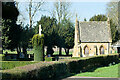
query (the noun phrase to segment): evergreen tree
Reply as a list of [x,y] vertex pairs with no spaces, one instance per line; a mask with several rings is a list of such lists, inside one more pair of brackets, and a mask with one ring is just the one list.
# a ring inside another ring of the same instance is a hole
[[91,20],[88,21],[107,21],[107,17],[105,15],[99,14],[101,15],[96,15],[89,19]]
[[[14,14],[11,14],[10,17],[5,14],[4,15],[2,21],[2,41],[3,49],[8,49],[13,50],[13,49],[18,47],[18,44],[20,39],[19,35],[20,37],[21,27],[20,26],[16,24],[17,16],[14,16]],[[6,12],[8,9],[8,11],[12,10],[15,12],[12,12],[17,14],[18,12],[17,13],[16,8],[14,2],[10,2],[8,3],[3,3],[3,12]]]
[[[71,22],[68,20],[62,20],[61,26],[58,32],[60,38],[59,42],[60,41],[59,43],[61,47],[63,47],[65,50],[66,55],[69,55],[69,51],[72,47],[73,49],[74,43],[74,28],[72,22]],[[62,43],[61,44],[61,42],[62,42]]]
[[85,21],[87,21],[85,17],[84,20]]
[[57,23],[55,22],[57,22],[55,18],[45,17],[47,16],[42,16],[40,21],[38,21],[36,26],[35,27],[35,33],[38,33],[39,29],[39,25],[41,24],[42,28],[42,32],[44,35],[44,42],[45,44],[43,45],[47,46],[47,54],[51,54],[51,56],[54,52],[52,48],[57,44],[57,39],[56,41],[57,37],[56,28]]

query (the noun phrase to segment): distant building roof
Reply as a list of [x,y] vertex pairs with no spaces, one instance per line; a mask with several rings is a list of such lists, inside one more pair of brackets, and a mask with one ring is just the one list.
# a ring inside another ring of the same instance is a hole
[[111,33],[110,26],[109,26],[107,21],[92,21],[88,22],[79,22],[79,27],[81,27],[80,30],[81,28],[80,33],[81,34],[80,37],[81,42],[112,42]]

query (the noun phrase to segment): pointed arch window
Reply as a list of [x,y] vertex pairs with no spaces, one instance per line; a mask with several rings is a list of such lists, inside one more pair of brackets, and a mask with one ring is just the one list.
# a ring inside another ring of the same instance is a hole
[[84,47],[84,52],[85,56],[89,56],[89,49],[87,45]]
[[100,54],[104,54],[104,47],[102,45],[100,48]]

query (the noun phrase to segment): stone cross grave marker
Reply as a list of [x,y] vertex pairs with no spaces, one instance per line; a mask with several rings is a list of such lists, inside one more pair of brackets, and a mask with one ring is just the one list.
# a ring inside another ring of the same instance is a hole
[[41,37],[41,32],[42,30],[41,25],[39,25],[39,34]]

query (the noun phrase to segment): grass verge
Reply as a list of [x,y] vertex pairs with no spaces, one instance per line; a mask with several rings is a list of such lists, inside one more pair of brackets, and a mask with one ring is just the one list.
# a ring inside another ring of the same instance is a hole
[[88,77],[108,77],[117,78],[118,76],[118,67],[120,64],[119,62],[119,64],[113,65],[106,67],[102,67],[98,68],[93,71],[89,72],[91,71],[85,72],[83,72],[75,75],[75,76]]
[[[17,54],[17,51],[4,50],[3,49],[3,53],[4,55],[7,51],[8,53],[9,54]],[[34,53],[32,49],[31,51],[27,51],[27,54],[33,54]],[[55,55],[59,55],[59,53],[60,52],[56,51],[52,54]],[[66,53],[64,52],[62,52],[62,55],[66,55]],[[73,52],[69,52],[70,56]],[[46,53],[45,52],[45,54],[46,54]]]
[[26,61],[1,61],[0,64],[1,64],[0,69],[1,70],[11,69],[16,67],[23,66],[30,64],[33,64],[38,62]]

